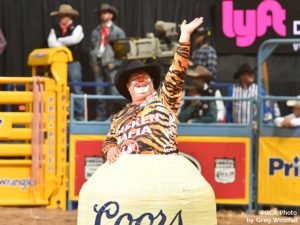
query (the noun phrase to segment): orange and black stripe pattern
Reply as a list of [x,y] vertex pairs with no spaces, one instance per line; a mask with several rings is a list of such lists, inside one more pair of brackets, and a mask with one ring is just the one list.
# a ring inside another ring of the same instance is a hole
[[174,57],[174,61],[170,67],[168,72],[158,91],[147,97],[145,101],[139,105],[129,104],[122,110],[118,113],[114,115],[110,130],[104,143],[102,151],[105,155],[111,146],[118,146],[123,153],[132,154],[168,154],[177,153],[177,129],[178,117],[177,113],[180,105],[185,75],[185,72],[190,51],[190,43],[180,43],[176,53]]

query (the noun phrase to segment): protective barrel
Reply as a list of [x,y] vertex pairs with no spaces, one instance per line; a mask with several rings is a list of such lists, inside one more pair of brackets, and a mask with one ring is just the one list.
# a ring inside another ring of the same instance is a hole
[[106,163],[99,167],[93,175],[83,186],[79,195],[78,218],[77,225],[147,225],[151,224],[170,225],[196,225],[200,224],[211,225],[217,224],[216,213],[216,206],[214,193],[211,187],[202,176],[193,164],[183,156],[175,155],[123,155],[113,164]]

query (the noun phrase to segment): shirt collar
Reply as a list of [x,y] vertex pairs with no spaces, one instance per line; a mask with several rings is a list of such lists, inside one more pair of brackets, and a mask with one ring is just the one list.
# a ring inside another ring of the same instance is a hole
[[112,26],[113,22],[112,21],[108,21],[108,22],[103,25],[105,25],[109,28]]

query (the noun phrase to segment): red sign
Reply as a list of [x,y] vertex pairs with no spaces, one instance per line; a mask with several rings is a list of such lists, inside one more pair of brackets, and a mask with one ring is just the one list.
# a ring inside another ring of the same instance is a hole
[[[250,165],[249,140],[246,138],[215,138],[207,140],[200,137],[188,139],[192,137],[180,137],[180,141],[178,147],[179,150],[195,158],[200,164],[202,174],[214,190],[216,197],[217,203],[242,204],[248,204],[249,200],[249,169]],[[75,169],[73,166],[75,173],[74,178],[75,182],[72,194],[73,197],[79,196],[79,191],[84,183],[96,170],[103,162],[101,149],[103,141],[100,137],[95,140],[88,138],[85,140],[81,139],[74,140],[74,148],[72,148],[75,156]]]
[[246,199],[246,189],[247,182],[245,182],[246,178],[246,144],[237,142],[204,142],[200,140],[198,141],[181,141],[178,147],[180,151],[189,154],[199,161],[201,168],[201,172],[202,174],[215,191],[216,199]]
[[76,154],[75,185],[75,195],[79,197],[79,192],[82,186],[85,182],[95,171],[103,162],[102,156],[102,152],[101,150],[103,141],[84,140],[80,141],[76,141],[75,150]]

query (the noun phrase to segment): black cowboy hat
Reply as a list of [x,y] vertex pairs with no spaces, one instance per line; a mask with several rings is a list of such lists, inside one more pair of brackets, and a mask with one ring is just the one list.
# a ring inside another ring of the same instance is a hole
[[109,4],[105,3],[106,4],[102,4],[100,7],[100,9],[96,9],[95,12],[99,14],[99,13],[107,11],[113,14],[113,20],[115,20],[118,16],[119,15],[118,10],[117,8]]
[[131,96],[128,90],[127,85],[130,76],[134,73],[139,71],[143,71],[148,73],[153,80],[154,89],[157,90],[160,84],[161,78],[161,71],[159,66],[154,64],[150,65],[145,65],[142,61],[138,60],[133,60],[135,61],[130,62],[126,69],[120,71],[116,74],[114,82],[116,87],[120,94],[127,98],[127,99],[131,100]]
[[248,63],[243,63],[245,64],[242,64],[234,74],[233,77],[235,79],[239,79],[241,75],[245,73],[249,73],[254,75],[255,71],[252,68]]

